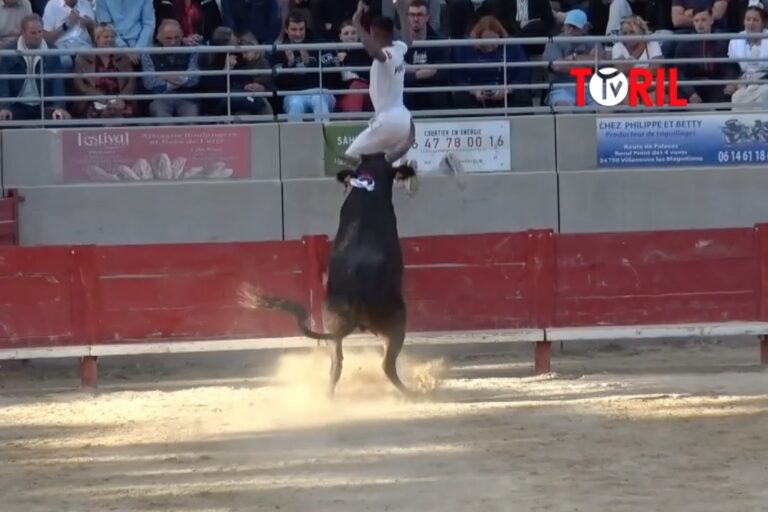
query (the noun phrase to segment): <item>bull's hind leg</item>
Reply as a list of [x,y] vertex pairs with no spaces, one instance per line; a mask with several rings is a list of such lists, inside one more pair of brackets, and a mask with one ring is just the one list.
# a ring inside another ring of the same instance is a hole
[[[329,389],[329,396],[335,395],[335,389],[341,375],[343,364],[342,338],[338,338],[330,341],[323,341],[330,355],[331,361]],[[343,317],[331,309],[327,302],[323,304],[322,311],[324,328],[331,332],[338,332],[343,328],[345,321]]]
[[341,375],[343,364],[343,360],[342,339],[338,339],[328,343],[328,347],[331,358],[330,378],[329,385],[329,396],[334,396],[336,387]]
[[404,310],[397,320],[383,334],[386,339],[385,353],[382,367],[385,374],[393,385],[402,393],[406,395],[411,395],[410,390],[402,383],[397,372],[396,362],[403,346],[405,337],[405,312]]

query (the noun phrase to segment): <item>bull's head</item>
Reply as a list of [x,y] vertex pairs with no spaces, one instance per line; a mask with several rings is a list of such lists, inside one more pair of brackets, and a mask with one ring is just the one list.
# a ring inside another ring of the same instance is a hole
[[338,181],[348,187],[362,189],[368,192],[373,192],[377,190],[384,190],[387,195],[391,196],[392,187],[395,182],[408,180],[416,176],[416,172],[414,168],[408,165],[393,166],[384,159],[383,155],[379,154],[364,157],[357,170],[353,171],[347,169],[339,171],[336,176]]

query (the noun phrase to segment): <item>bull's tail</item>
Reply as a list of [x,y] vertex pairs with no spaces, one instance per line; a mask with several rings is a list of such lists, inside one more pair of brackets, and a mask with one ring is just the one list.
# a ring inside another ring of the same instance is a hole
[[329,333],[319,332],[313,331],[308,325],[309,315],[306,308],[302,305],[294,301],[288,299],[275,297],[268,297],[260,293],[261,292],[250,284],[247,284],[240,288],[240,304],[245,308],[269,311],[281,311],[286,312],[295,317],[298,326],[304,336],[318,340],[333,340],[342,338],[352,333],[354,329],[354,325],[349,324],[341,326],[338,331]]

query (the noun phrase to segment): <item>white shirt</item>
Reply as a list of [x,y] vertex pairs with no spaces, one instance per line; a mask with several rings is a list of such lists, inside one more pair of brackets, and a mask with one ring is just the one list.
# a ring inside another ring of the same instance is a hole
[[[654,41],[648,41],[646,44],[646,48],[637,60],[648,60],[663,57],[662,50],[658,42]],[[613,60],[629,60],[634,58],[626,47],[622,42],[617,42],[612,47],[611,51]],[[648,68],[651,63],[644,62],[640,62],[633,66],[635,67]]]
[[[746,39],[732,39],[729,44],[728,55],[730,59],[749,58],[760,58],[760,61],[744,62],[740,60],[739,65],[744,77],[759,77],[768,72],[768,39],[758,40],[757,44],[751,46]],[[743,31],[738,34],[743,35],[747,33]],[[764,30],[763,34],[768,33],[768,30]]]
[[376,113],[382,112],[398,108],[404,108],[403,100],[405,69],[405,56],[408,50],[407,45],[401,41],[395,41],[392,46],[387,47],[382,49],[387,58],[384,62],[374,59],[370,73],[370,97]]
[[[55,30],[62,26],[64,22],[72,10],[69,6],[65,4],[65,0],[49,0],[45,7],[42,18],[44,30],[49,31]],[[83,47],[93,47],[93,42],[91,37],[86,29],[79,23],[71,27],[55,41],[55,45],[60,48]],[[86,0],[78,0],[75,6],[81,17],[86,17],[95,20],[96,16],[93,8],[90,2]]]

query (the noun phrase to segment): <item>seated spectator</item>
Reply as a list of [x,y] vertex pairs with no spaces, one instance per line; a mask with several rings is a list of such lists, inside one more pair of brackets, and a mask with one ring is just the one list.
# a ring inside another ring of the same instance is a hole
[[[56,56],[27,56],[22,54],[3,57],[0,63],[0,74],[17,75],[35,75],[35,77],[0,80],[0,98],[13,98],[17,100],[12,103],[0,103],[0,121],[41,119],[41,102],[46,119],[62,120],[71,118],[60,99],[53,101],[41,99],[41,91],[45,91],[45,96],[65,97],[65,89],[61,78],[41,78],[43,66],[46,73],[61,73],[60,59]],[[48,48],[44,38],[42,19],[36,14],[31,14],[21,20],[21,34],[16,42],[6,46],[2,49],[12,49],[20,52]]]
[[[741,80],[761,80],[768,77],[768,40],[757,37],[743,39],[732,39],[729,44],[728,51],[728,57],[735,60],[744,58],[761,59],[760,61],[744,62],[739,62]],[[751,103],[766,103],[760,109],[768,108],[768,84],[738,84],[727,87],[726,93],[731,92],[732,103],[743,105]],[[766,27],[766,10],[758,0],[750,4],[745,13],[744,20],[744,29],[740,34],[749,35],[768,34]]]
[[[456,62],[475,63],[498,63],[498,66],[457,70],[453,81],[454,85],[465,86],[490,86],[479,90],[456,92],[455,99],[457,106],[466,108],[489,107],[504,107],[505,98],[509,106],[531,106],[531,96],[528,90],[514,90],[507,94],[501,86],[505,84],[504,47],[494,43],[485,45],[457,48]],[[494,16],[487,16],[480,19],[469,34],[469,39],[494,39],[507,38],[508,34],[499,21]],[[506,84],[530,84],[531,75],[529,67],[507,67],[506,72]],[[526,62],[527,58],[520,45],[508,44],[506,48],[507,62]]]
[[[76,93],[90,96],[103,95],[116,96],[129,95],[135,93],[136,77],[116,77],[112,76],[98,77],[88,77],[78,76],[73,81],[73,87]],[[137,110],[135,101],[127,100],[117,97],[107,100],[83,101],[74,103],[72,110],[75,116],[89,118],[118,118],[134,116]],[[127,55],[123,54],[102,54],[97,55],[89,54],[81,54],[76,57],[74,66],[75,72],[79,75],[87,73],[127,73],[132,71],[132,65]],[[92,32],[98,48],[114,48],[116,33],[112,26],[100,24]]]
[[[271,64],[264,50],[255,48],[244,48],[242,52],[238,57],[237,70],[252,70],[254,73],[250,75],[244,75],[246,79],[244,89],[249,92],[259,93],[260,92],[273,92],[274,88]],[[257,110],[260,115],[273,115],[273,110],[266,96],[254,96],[254,103],[256,98],[260,98],[264,101],[264,105],[259,105]],[[245,47],[252,46],[257,46],[259,43],[253,34],[247,33],[240,37],[239,43]]]
[[[143,77],[143,82],[146,89],[152,93],[160,95],[194,90],[199,83],[200,75],[191,73],[198,70],[198,53],[144,53],[141,58],[143,71],[150,73]],[[172,117],[176,115],[183,117],[197,116],[199,112],[197,100],[180,98],[160,98],[150,102],[149,111],[152,117]],[[157,36],[158,46],[169,48],[182,46],[182,31],[181,26],[176,20],[166,19],[158,27]],[[157,71],[164,72],[176,72],[179,74],[156,76],[150,74]]]
[[[594,62],[605,58],[602,46],[598,44],[582,43],[551,42],[546,45],[543,57],[550,62],[550,80],[553,84],[546,102],[551,106],[575,106],[576,100],[576,79],[569,73],[572,65],[583,67],[594,67]],[[566,14],[562,34],[569,37],[576,37],[586,35],[589,29],[589,24],[586,13],[579,9],[572,9]],[[585,93],[585,100],[587,105],[596,105],[587,89]],[[573,64],[564,63],[557,65],[554,61],[573,61]]]
[[[88,0],[50,0],[45,7],[42,18],[45,38],[48,43],[60,49],[93,48],[91,34],[95,25],[94,21],[96,17],[93,8]],[[62,66],[66,71],[70,71],[75,63],[71,56],[61,56]]]
[[[335,109],[335,97],[324,89],[320,89],[319,71],[315,70],[301,73],[280,73],[280,69],[293,69],[319,66],[319,59],[323,58],[323,67],[333,66],[334,56],[328,52],[317,52],[304,49],[300,50],[285,49],[277,51],[273,56],[273,64],[277,70],[276,83],[278,90],[302,92],[299,94],[290,94],[285,96],[283,102],[283,108],[290,121],[299,121],[304,113],[315,113],[315,119],[327,118],[327,114]],[[294,12],[289,15],[285,22],[283,33],[276,43],[281,44],[296,44],[317,42],[307,35],[307,24],[300,12]]]
[[301,12],[307,22],[308,27],[314,30],[312,14],[312,9],[313,5],[310,5],[310,0],[280,0],[281,25],[292,11],[297,11]]
[[[646,68],[655,74],[656,70],[663,65],[663,55],[661,47],[657,41],[628,41],[626,42],[616,42],[612,47],[612,60],[650,61],[654,60],[657,62],[640,62],[616,63],[614,67],[628,75],[632,68]],[[645,20],[639,16],[631,15],[621,21],[620,29],[623,36],[642,35],[649,34],[650,31]],[[648,91],[651,98],[655,101],[655,88]],[[628,97],[624,99],[625,104],[629,101]]]
[[16,42],[21,34],[21,20],[33,13],[29,0],[0,0],[0,45],[5,45]]
[[[628,74],[631,68],[636,67],[648,68],[653,74],[658,67],[663,65],[663,56],[661,47],[657,41],[627,41],[614,43],[611,50],[613,60],[630,60],[643,61],[656,60],[659,62],[646,62],[628,63],[624,64],[620,63],[615,64],[615,67],[626,74]],[[646,22],[642,17],[631,15],[622,19],[620,26],[620,33],[624,36],[642,35],[651,34]]]
[[[155,15],[152,0],[99,0],[96,4],[96,18],[98,22],[112,25],[115,29],[117,34],[116,43],[117,47],[124,47],[141,49],[151,46],[155,29]],[[139,65],[141,52],[129,55],[132,64]]]
[[[416,47],[410,46],[404,60],[410,65],[406,68],[405,83],[406,88],[447,86],[450,73],[446,69],[425,68],[419,67],[428,64],[443,64],[451,62],[451,49],[447,47]],[[413,41],[438,40],[443,38],[429,25],[429,2],[425,0],[411,0],[408,10],[408,20],[410,35]],[[434,92],[426,93],[410,92],[405,94],[405,105],[412,110],[435,109],[444,108],[450,97],[449,92]]]
[[[738,74],[738,65],[730,62],[696,62],[676,64],[679,80],[704,80],[709,79],[722,80],[730,78],[735,78]],[[729,42],[725,40],[690,40],[677,42],[675,59],[700,59],[723,58],[727,57],[728,46]],[[732,90],[722,85],[707,86],[703,85],[683,85],[679,87],[681,96],[687,98],[690,103],[717,103],[729,101],[728,93]],[[709,34],[713,33],[714,18],[709,7],[703,6],[694,9],[693,22],[697,34]]]
[[[395,25],[398,30],[402,30],[399,24],[399,20],[393,0],[371,0],[371,19],[377,15],[382,15],[395,19]],[[436,32],[441,32],[441,28],[442,0],[427,0],[429,16],[428,23]],[[374,3],[381,4],[373,6]]]
[[253,34],[259,42],[273,41],[279,36],[281,24],[281,11],[277,0],[220,0],[221,10],[224,25],[230,28],[238,35],[249,33]]
[[214,30],[222,25],[222,17],[216,0],[154,0],[156,22],[157,26],[165,19],[174,19],[180,23],[183,31],[183,41],[185,45],[197,45],[209,42]]
[[[259,69],[270,69],[268,60],[264,57],[263,52],[257,49],[249,49],[241,54],[211,53],[205,54],[201,69],[223,71],[218,75],[207,75],[201,78],[200,86],[204,92],[224,94],[228,91],[226,70]],[[230,113],[234,115],[272,115],[272,108],[264,96],[250,96],[230,97],[228,106],[227,97],[209,99],[205,100],[205,112],[210,115],[224,116]],[[271,74],[256,74],[252,76],[244,75],[230,75],[229,91],[233,93],[252,92],[265,92],[271,90]],[[245,45],[254,46],[258,44],[253,36],[249,34],[238,40],[231,28],[221,26],[212,33],[211,46],[236,46],[241,43]]]
[[[355,112],[372,111],[372,106],[369,93],[362,94],[341,94],[338,99],[337,110],[344,112]],[[336,52],[334,63],[341,67],[357,67],[370,66],[372,61],[367,52],[361,48],[346,50],[340,50]],[[369,89],[369,71],[341,71],[339,75],[339,88],[362,90]],[[347,43],[356,43],[360,42],[359,34],[351,20],[346,20],[341,26],[339,41]],[[330,84],[335,82],[329,79]]]

